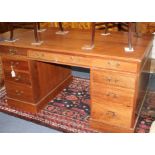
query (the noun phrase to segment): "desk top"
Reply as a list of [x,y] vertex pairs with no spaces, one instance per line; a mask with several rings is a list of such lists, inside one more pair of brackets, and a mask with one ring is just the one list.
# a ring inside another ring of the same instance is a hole
[[[91,32],[87,30],[79,30],[73,29],[69,30],[69,33],[65,35],[58,35],[54,33],[59,30],[55,29],[48,29],[44,32],[38,34],[40,38],[43,42],[44,43],[38,46],[30,44],[35,41],[34,40],[34,35],[32,30],[28,30],[18,29],[14,31],[14,38],[20,39],[13,43],[6,42],[4,41],[0,41],[0,45],[9,46],[19,47],[38,50],[50,52],[65,53],[74,55],[89,56],[118,59],[120,60],[131,61],[136,61],[141,62],[145,56],[148,51],[148,48],[151,48],[152,46],[153,35],[143,35],[141,38],[133,37],[133,44],[134,52],[128,53],[124,51],[124,47],[128,47],[128,33],[126,32],[111,32],[111,34],[107,36],[103,36],[101,35],[101,31],[97,31],[95,37],[95,45],[94,49],[90,50],[84,50],[81,48],[85,45],[89,45],[90,43],[91,36]],[[1,39],[5,39],[9,38],[9,32],[0,35]]]

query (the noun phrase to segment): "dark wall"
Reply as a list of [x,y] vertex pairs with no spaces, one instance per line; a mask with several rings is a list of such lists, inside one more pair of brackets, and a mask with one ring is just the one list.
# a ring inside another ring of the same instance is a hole
[[8,28],[7,23],[3,22],[0,22],[0,33],[2,33],[8,31]]

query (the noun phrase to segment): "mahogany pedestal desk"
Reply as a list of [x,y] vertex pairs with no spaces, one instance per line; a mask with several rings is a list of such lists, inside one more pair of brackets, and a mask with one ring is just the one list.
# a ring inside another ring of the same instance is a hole
[[[147,85],[149,78],[148,72],[150,65],[150,56],[152,45],[152,36],[143,36],[140,38],[133,37],[133,42],[134,52],[125,52],[123,47],[127,46],[127,33],[123,32],[115,32],[108,36],[101,36],[99,32],[96,33],[95,48],[91,50],[85,50],[81,48],[86,44],[89,44],[90,38],[90,32],[83,30],[71,30],[67,35],[59,35],[55,34],[56,30],[49,29],[44,32],[39,34],[43,44],[37,46],[30,44],[34,42],[32,30],[19,30],[21,29],[15,31],[15,38],[20,39],[13,43],[2,41],[0,43],[0,52],[2,59],[3,70],[8,102],[9,105],[26,111],[36,112],[45,106],[47,102],[60,92],[65,87],[71,82],[72,78],[70,66],[76,66],[88,68],[90,69],[90,92],[91,100],[90,106],[91,110],[90,119],[90,126],[95,129],[101,132],[133,132],[140,112],[141,107],[146,95]],[[9,38],[8,33],[6,33],[1,35],[2,38]],[[15,76],[11,74],[12,70],[15,74]]]

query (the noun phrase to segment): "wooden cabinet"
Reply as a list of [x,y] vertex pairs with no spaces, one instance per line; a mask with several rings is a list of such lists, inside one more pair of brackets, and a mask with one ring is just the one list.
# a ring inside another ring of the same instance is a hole
[[137,77],[136,75],[127,73],[126,72],[122,72],[107,70],[92,69],[92,74],[91,79],[92,77],[91,84],[91,98],[92,96],[91,105],[91,115],[92,120],[91,124],[94,128],[95,127],[93,122],[95,121],[98,122],[102,122],[106,124],[120,126],[122,126],[126,128],[132,128],[134,113],[133,115],[135,103],[135,98],[136,92],[135,92]]

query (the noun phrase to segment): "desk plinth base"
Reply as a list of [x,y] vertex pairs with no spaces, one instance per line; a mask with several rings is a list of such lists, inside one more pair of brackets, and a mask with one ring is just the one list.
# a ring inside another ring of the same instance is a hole
[[93,119],[92,120],[91,118],[90,123],[91,128],[96,130],[100,132],[107,133],[133,133],[134,131],[134,129],[132,128],[125,128],[112,125],[97,121]]
[[72,76],[71,75],[67,77],[64,81],[59,84],[53,89],[45,96],[42,98],[36,103],[34,103],[26,102],[14,99],[7,97],[7,101],[9,106],[20,110],[33,113],[37,113],[38,112],[47,105],[48,102],[53,98],[61,91],[70,84],[72,80]]

